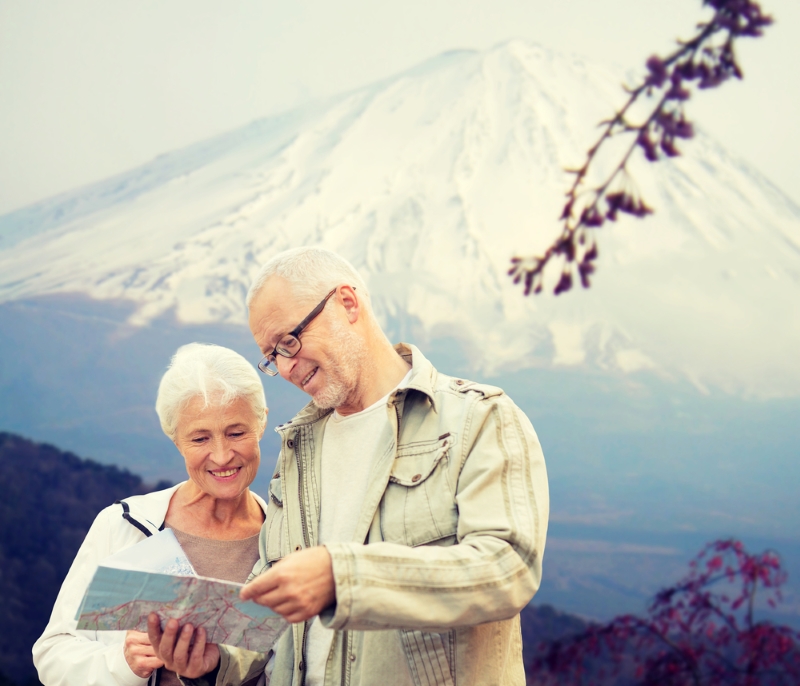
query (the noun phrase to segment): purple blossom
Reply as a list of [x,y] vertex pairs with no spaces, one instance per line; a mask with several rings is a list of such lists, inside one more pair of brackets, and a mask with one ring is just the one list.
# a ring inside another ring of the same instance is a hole
[[[754,598],[764,596],[768,606],[776,608],[781,599],[780,588],[787,578],[777,555],[770,551],[750,555],[737,540],[720,540],[707,545],[690,564],[688,574],[676,584],[657,593],[644,616],[622,615],[605,624],[593,624],[583,633],[540,646],[532,670],[540,684],[602,683],[604,679],[613,678],[615,683],[654,684],[669,686],[700,684],[711,686],[765,686],[800,683],[800,631],[755,618]],[[733,596],[726,589],[731,587],[727,569],[732,570]]]

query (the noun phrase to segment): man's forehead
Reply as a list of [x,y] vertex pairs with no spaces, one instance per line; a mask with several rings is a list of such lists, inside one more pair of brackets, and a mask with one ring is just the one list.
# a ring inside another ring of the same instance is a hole
[[281,335],[290,331],[305,317],[309,308],[309,304],[294,294],[289,283],[279,277],[274,277],[267,282],[254,299],[250,308],[250,327],[256,340],[260,345],[265,346]]

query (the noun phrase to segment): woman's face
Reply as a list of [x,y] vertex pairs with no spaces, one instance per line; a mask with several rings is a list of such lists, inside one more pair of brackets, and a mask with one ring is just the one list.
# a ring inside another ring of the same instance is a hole
[[211,405],[203,408],[204,398],[197,396],[180,412],[175,439],[176,446],[185,459],[188,474],[191,481],[206,494],[219,499],[230,499],[238,497],[251,483],[255,477],[260,463],[259,441],[266,426],[254,414],[246,400],[240,398],[226,406]]

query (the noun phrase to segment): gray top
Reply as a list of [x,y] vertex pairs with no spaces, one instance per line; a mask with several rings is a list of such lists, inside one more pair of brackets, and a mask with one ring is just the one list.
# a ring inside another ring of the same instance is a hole
[[[200,537],[183,532],[167,524],[165,528],[171,528],[196,572],[200,576],[238,583],[245,583],[259,557],[258,541],[259,534],[244,539],[234,540],[217,540]],[[163,668],[158,686],[182,686],[175,672]]]
[[215,540],[186,533],[167,525],[172,530],[196,572],[200,576],[239,583],[245,583],[259,557],[258,541],[259,533],[245,539],[231,540]]

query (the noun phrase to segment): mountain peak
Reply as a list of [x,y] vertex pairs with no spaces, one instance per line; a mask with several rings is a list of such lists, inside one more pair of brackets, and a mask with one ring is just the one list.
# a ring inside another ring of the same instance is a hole
[[656,215],[643,221],[625,219],[601,232],[599,272],[590,291],[526,299],[505,275],[511,255],[541,252],[560,230],[558,219],[569,179],[562,169],[580,163],[596,132],[596,123],[613,112],[623,98],[621,75],[610,69],[515,39],[482,52],[452,51],[396,76],[329,100],[277,116],[161,157],[131,172],[0,218],[0,300],[11,300],[58,292],[82,292],[97,298],[124,298],[138,303],[133,323],[143,324],[172,309],[181,321],[245,323],[244,295],[260,264],[281,249],[316,243],[342,253],[364,273],[381,317],[392,332],[412,330],[415,336],[459,338],[486,373],[534,365],[576,365],[629,374],[643,370],[742,395],[794,395],[800,392],[800,371],[794,351],[800,346],[800,209],[757,173],[702,133],[684,145],[684,157],[654,165],[634,163],[633,172]]

